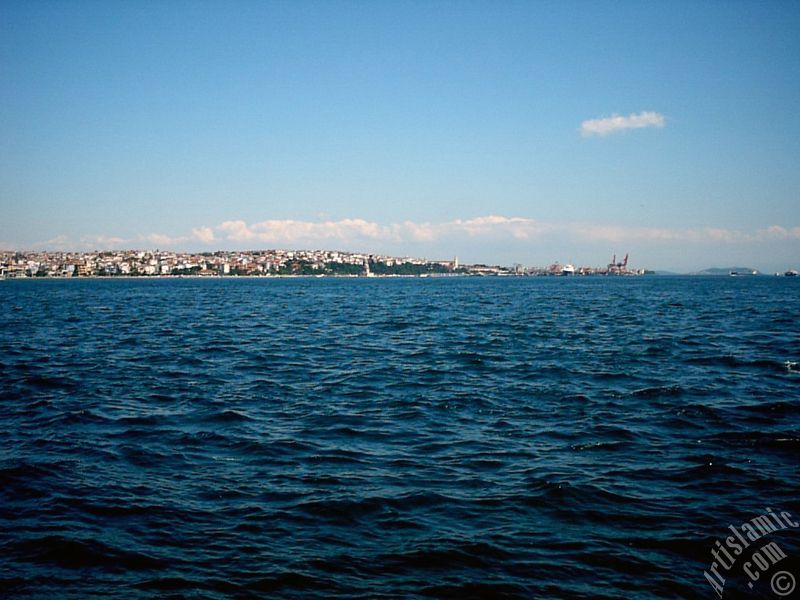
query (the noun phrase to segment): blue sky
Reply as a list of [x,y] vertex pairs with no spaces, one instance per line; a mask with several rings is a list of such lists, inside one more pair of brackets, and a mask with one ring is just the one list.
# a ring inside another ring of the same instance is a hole
[[774,270],[800,266],[800,5],[796,2],[69,2],[5,2],[0,4],[0,246],[21,249],[173,248],[179,250],[288,247],[348,249],[509,264],[542,265],[555,261],[598,266],[628,251],[635,266],[676,270],[735,265]]

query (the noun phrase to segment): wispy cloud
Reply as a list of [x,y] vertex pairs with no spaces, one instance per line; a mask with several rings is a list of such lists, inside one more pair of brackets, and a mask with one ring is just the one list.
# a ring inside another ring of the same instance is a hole
[[[776,240],[800,239],[800,227],[788,228],[777,225],[749,232],[718,227],[688,228],[631,227],[621,225],[566,223],[548,223],[529,218],[489,215],[468,219],[457,219],[438,223],[407,221],[385,224],[359,219],[311,221],[293,220],[268,220],[250,224],[242,220],[228,220],[214,227],[204,226],[192,230],[193,238],[169,238],[173,244],[190,239],[198,240],[208,244],[224,242],[281,245],[317,245],[333,243],[359,247],[377,242],[389,242],[395,244],[433,243],[444,240],[453,241],[504,240],[520,242],[559,238],[580,242],[604,242],[613,243],[636,242],[664,243],[673,242],[702,243],[739,243]],[[151,241],[160,240],[160,237],[149,236]]]
[[158,247],[166,247],[173,246],[182,241],[186,238],[175,238],[167,235],[156,233],[151,233],[142,237],[143,241],[150,245]]
[[561,230],[572,234],[576,239],[585,241],[622,242],[644,241],[649,242],[672,242],[729,244],[789,240],[800,240],[800,227],[787,228],[775,225],[749,232],[740,230],[716,227],[712,227],[677,229],[596,225],[580,225],[576,226],[562,226]]
[[760,230],[756,233],[760,239],[800,239],[800,227],[786,228],[778,225],[774,225],[764,229]]
[[74,249],[75,245],[68,236],[61,234],[47,240],[34,243],[32,248],[38,249],[67,250]]
[[553,225],[543,223],[533,219],[521,217],[508,217],[491,215],[467,220],[456,220],[445,224],[445,230],[450,234],[466,233],[471,236],[509,236],[518,240],[524,240],[538,237],[553,230]]
[[[207,244],[217,241],[213,227],[202,226],[191,229],[191,235],[174,236],[158,233],[151,233],[147,235],[140,236],[140,240],[145,242],[149,245],[161,248],[178,246],[188,242],[197,241]],[[222,229],[222,225],[218,228]]]
[[637,114],[631,114],[627,116],[613,115],[608,117],[586,120],[581,123],[580,131],[582,136],[605,136],[629,129],[650,128],[648,127],[664,128],[666,120],[663,114],[651,111],[649,112],[645,111]]
[[287,247],[366,249],[383,247],[406,248],[410,251],[433,247],[436,243],[445,242],[449,247],[458,246],[471,247],[477,244],[521,245],[539,243],[564,242],[572,244],[649,245],[681,244],[692,245],[727,245],[800,240],[800,226],[788,227],[777,225],[746,231],[721,227],[678,228],[646,227],[584,223],[548,223],[525,217],[510,217],[498,215],[488,215],[467,219],[456,219],[437,223],[408,221],[383,224],[358,218],[313,221],[293,220],[268,220],[252,223],[241,220],[228,220],[217,225],[196,227],[187,235],[173,236],[157,233],[139,236],[136,240],[105,235],[85,236],[76,241],[63,235],[35,244],[35,248],[54,250],[94,250],[141,247],[178,249],[199,243],[217,248],[234,247]]
[[200,241],[205,243],[209,243],[214,242],[215,238],[213,230],[209,227],[200,227],[192,229],[192,234],[194,238]]
[[327,240],[346,241],[357,239],[376,239],[381,237],[386,230],[376,223],[360,219],[344,219],[337,221],[322,221],[318,222],[294,220],[268,220],[251,224],[238,220],[225,221],[216,228],[225,239],[238,242],[247,241],[256,241],[266,243],[292,243],[304,241],[323,241]]
[[82,236],[80,240],[81,247],[95,249],[115,249],[120,248],[126,244],[128,240],[117,236],[101,235],[94,235],[92,236]]
[[86,251],[119,249],[131,246],[131,240],[116,236],[103,234],[95,235],[84,235],[77,239],[64,234],[60,234],[50,239],[36,242],[30,246],[32,249],[39,250],[66,251]]
[[518,239],[528,239],[549,230],[551,227],[529,218],[490,215],[466,220],[459,219],[441,223],[407,221],[384,225],[362,219],[346,219],[331,221],[270,220],[249,224],[241,220],[225,221],[212,230],[208,227],[200,228],[211,232],[210,241],[216,230],[222,239],[234,242],[257,242],[275,244],[315,243],[332,242],[353,243],[383,240],[395,242],[432,242],[440,239],[460,236],[475,237],[509,236]]
[[564,230],[578,240],[587,241],[614,242],[633,242],[637,241],[652,242],[678,242],[701,243],[705,242],[724,243],[755,241],[761,239],[766,239],[762,232],[749,233],[731,229],[710,227],[698,228],[674,229],[650,227],[631,227],[611,225],[577,225],[575,226],[565,226]]

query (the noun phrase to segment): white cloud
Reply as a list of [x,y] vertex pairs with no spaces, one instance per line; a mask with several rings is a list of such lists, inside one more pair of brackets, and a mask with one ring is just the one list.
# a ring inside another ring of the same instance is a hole
[[193,237],[200,241],[205,243],[209,243],[215,240],[213,229],[209,227],[199,227],[192,229],[192,233]]
[[389,227],[391,234],[386,237],[400,242],[404,239],[409,239],[416,242],[427,242],[434,241],[440,234],[441,226],[432,224],[427,222],[421,223],[415,223],[411,221],[406,221],[398,224],[394,224]]
[[236,221],[226,221],[219,225],[217,229],[226,234],[226,239],[234,241],[242,241],[252,239],[254,234],[244,221],[238,220]]
[[561,227],[563,231],[572,233],[576,239],[588,241],[623,242],[636,241],[703,243],[729,244],[800,239],[800,227],[787,228],[775,225],[752,232],[716,227],[677,229],[596,225],[586,225],[572,226],[566,225]]
[[720,228],[709,227],[698,230],[691,230],[689,234],[691,241],[707,241],[723,243],[728,243],[744,241],[749,241],[751,235],[735,230]]
[[94,250],[116,249],[126,244],[128,240],[120,237],[105,235],[87,236],[81,236],[80,243],[83,248]]
[[276,244],[322,244],[333,241],[355,245],[373,241],[386,241],[394,243],[432,243],[443,240],[506,240],[520,242],[560,238],[581,242],[623,243],[636,242],[738,243],[752,241],[800,238],[800,228],[788,229],[776,225],[753,233],[717,227],[676,229],[652,227],[631,227],[620,225],[568,223],[547,223],[528,218],[489,215],[470,219],[457,219],[438,223],[406,221],[384,225],[361,219],[347,219],[332,221],[269,220],[251,224],[241,220],[223,222],[215,228],[206,227],[195,229],[218,231],[222,239],[233,242],[256,242]]
[[497,235],[510,235],[516,239],[523,240],[533,238],[552,230],[553,226],[536,221],[532,219],[519,217],[507,217],[492,215],[463,221],[459,220],[451,222],[450,226],[456,232],[463,231],[474,236]]
[[33,249],[60,251],[66,251],[75,250],[77,246],[67,235],[61,234],[50,239],[34,243],[32,246]]
[[645,111],[637,114],[631,114],[627,116],[614,115],[602,118],[586,120],[582,122],[580,130],[582,135],[586,137],[595,135],[604,136],[622,131],[628,129],[646,128],[651,127],[664,128],[666,119],[662,114],[650,111],[650,112]]
[[[476,237],[512,237],[519,240],[528,239],[552,229],[552,227],[527,218],[490,215],[466,220],[461,219],[440,223],[406,221],[387,225],[383,225],[362,219],[344,219],[336,221],[326,221],[270,220],[249,224],[241,220],[225,221],[215,228],[225,240],[237,242],[255,241],[265,243],[319,243],[330,241],[345,243],[355,243],[379,240],[397,242],[409,241],[418,242],[431,242],[441,239],[461,236]],[[199,229],[212,229],[207,227]]]
[[226,221],[219,225],[216,229],[224,234],[225,239],[232,241],[248,241],[252,240],[267,243],[292,243],[306,241],[316,241],[335,240],[345,242],[360,239],[377,239],[390,232],[390,229],[362,219],[345,219],[337,221],[325,221],[319,222],[292,220],[267,220],[249,225],[242,220]]
[[201,230],[213,236],[215,230],[222,234],[222,239],[234,242],[256,242],[278,244],[294,244],[298,243],[319,244],[332,241],[354,244],[378,240],[399,243],[430,243],[446,239],[485,239],[527,241],[540,239],[546,236],[562,237],[578,241],[618,243],[639,241],[654,242],[742,242],[760,239],[784,239],[800,236],[799,228],[790,229],[774,226],[753,234],[722,228],[677,229],[598,224],[546,223],[529,218],[488,215],[469,219],[458,219],[439,223],[407,221],[385,225],[360,219],[346,219],[335,221],[270,220],[249,224],[241,220],[225,221],[215,228],[205,227],[194,229],[195,236]]
[[773,225],[765,229],[760,230],[756,233],[757,239],[771,240],[800,239],[800,227],[795,227],[788,229],[784,227],[776,225]]
[[352,246],[376,241],[397,243],[432,243],[443,240],[506,240],[520,242],[560,238],[581,242],[623,243],[642,242],[658,243],[671,242],[702,243],[740,243],[773,240],[800,239],[800,227],[788,228],[775,225],[752,232],[716,227],[674,229],[654,227],[632,227],[621,225],[566,223],[547,223],[528,218],[488,215],[469,219],[457,219],[438,223],[406,221],[384,225],[362,219],[345,219],[334,221],[269,220],[251,224],[241,220],[226,221],[214,228],[202,227],[193,230],[194,237],[206,241],[197,233],[202,231],[209,241],[221,239],[232,242],[255,242],[275,244],[322,244],[333,241]]
[[570,226],[563,226],[563,231],[570,233],[576,240],[614,243],[642,241],[647,242],[728,243],[748,241],[755,238],[751,235],[737,230],[710,227],[704,228],[676,229],[645,227],[630,227],[614,225],[584,225]]
[[250,224],[242,220],[228,220],[214,227],[200,226],[192,229],[191,234],[175,237],[158,233],[140,236],[136,240],[107,235],[83,236],[77,241],[65,235],[34,244],[33,248],[45,250],[82,250],[86,251],[135,247],[143,243],[152,248],[181,248],[192,243],[216,244],[221,248],[235,246],[274,247],[337,248],[351,250],[394,247],[402,252],[420,251],[420,245],[431,248],[440,242],[451,248],[458,247],[469,248],[484,244],[488,247],[539,243],[550,244],[607,244],[613,247],[622,245],[676,247],[693,245],[707,247],[725,245],[729,246],[762,243],[795,242],[800,240],[800,227],[775,225],[748,231],[718,227],[684,228],[637,227],[613,224],[565,223],[547,223],[529,218],[487,215],[468,219],[456,219],[439,223],[407,221],[384,224],[357,218],[313,221],[289,220],[267,220]]
[[156,233],[152,233],[140,238],[155,247],[159,247],[174,246],[186,241],[188,238],[185,236],[175,237],[171,237],[167,235]]

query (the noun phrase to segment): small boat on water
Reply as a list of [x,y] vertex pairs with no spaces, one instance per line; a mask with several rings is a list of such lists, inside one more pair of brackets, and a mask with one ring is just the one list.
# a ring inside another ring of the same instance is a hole
[[798,271],[796,270],[787,270],[784,274],[784,276],[789,277],[795,277],[798,275]]

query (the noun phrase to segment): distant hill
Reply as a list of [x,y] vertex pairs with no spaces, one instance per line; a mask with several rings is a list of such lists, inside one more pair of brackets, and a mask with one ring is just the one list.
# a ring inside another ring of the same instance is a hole
[[692,274],[701,275],[729,276],[733,273],[744,276],[756,274],[760,274],[759,271],[750,267],[732,267],[720,268],[717,267],[713,268],[709,268]]

